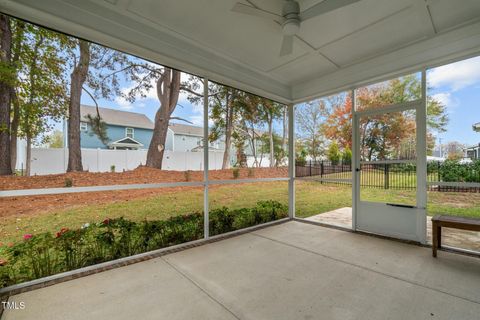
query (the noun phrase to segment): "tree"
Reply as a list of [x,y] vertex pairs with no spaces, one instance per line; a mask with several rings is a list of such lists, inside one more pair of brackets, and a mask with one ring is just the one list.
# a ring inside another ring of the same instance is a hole
[[[415,112],[405,111],[375,116],[361,117],[359,122],[360,136],[360,156],[365,160],[378,159],[383,159],[390,156],[400,158],[411,158],[415,156]],[[361,109],[380,108],[385,105],[412,101],[421,98],[421,84],[418,78],[414,76],[408,76],[396,79],[380,85],[362,88],[357,90],[357,103]],[[352,131],[351,114],[352,104],[351,97],[347,96],[343,103],[332,105],[322,130],[327,138],[337,140],[342,148],[351,147]],[[445,107],[438,101],[431,97],[427,97],[427,153],[431,153],[434,146],[433,132],[444,132],[449,119]]]
[[[112,98],[114,94],[119,92],[119,83],[115,73],[124,71],[125,66],[129,67],[132,63],[133,58],[121,52],[99,45],[94,44],[83,40],[72,38],[68,38],[70,47],[69,52],[70,59],[72,66],[72,71],[70,75],[70,85],[68,119],[68,139],[69,157],[67,171],[83,171],[82,161],[80,137],[80,108],[82,93],[85,93],[94,100],[96,107],[96,115],[91,115],[86,118],[89,123],[94,134],[104,143],[108,143],[108,138],[106,134],[106,126],[102,119],[96,97]],[[104,81],[107,75],[110,81]]]
[[[157,65],[132,57],[116,60],[121,62],[122,68],[117,68],[112,72],[105,73],[100,76],[100,80],[95,87],[97,92],[100,92],[103,97],[109,98],[113,95],[120,96],[132,103],[139,97],[145,98],[147,92],[154,88],[160,104],[155,116],[154,129],[147,155],[146,166],[161,169],[169,124],[171,120],[177,120],[192,123],[186,119],[175,117],[172,115],[176,108],[181,90],[186,91],[197,99],[203,98],[203,94],[196,92],[203,81],[197,78],[185,83],[181,83],[181,72],[177,70]],[[135,84],[126,92],[120,88],[118,79],[119,75],[123,75],[126,80]],[[195,99],[188,97],[193,101]]]
[[237,156],[237,160],[243,158],[243,146],[245,142],[244,136],[238,132],[238,124],[241,109],[239,104],[240,94],[238,90],[225,86],[210,83],[209,92],[216,92],[209,100],[209,116],[213,123],[208,137],[209,141],[216,141],[223,137],[225,140],[225,147],[222,164],[222,169],[229,169],[232,145],[236,145],[237,152],[241,152]]
[[351,164],[352,157],[352,153],[351,149],[347,147],[347,148],[344,149],[341,157],[343,164]]
[[275,120],[281,118],[282,114],[283,105],[282,105],[271,100],[266,98],[260,98],[260,102],[258,106],[260,110],[261,119],[267,123],[268,133],[269,140],[268,141],[269,145],[268,150],[270,165],[270,167],[274,167],[276,162],[275,159],[274,141],[273,124]]
[[445,150],[447,154],[447,159],[452,160],[458,160],[462,158],[464,154],[463,150],[465,149],[465,145],[464,145],[457,141],[451,141],[449,142],[448,142],[445,148]]
[[[270,166],[273,167],[273,166],[277,167],[281,164],[285,157],[285,154],[284,149],[282,143],[282,139],[279,135],[275,134],[273,134],[273,158],[274,160],[272,161]],[[267,154],[271,154],[271,149],[270,149],[272,145],[270,144],[271,138],[269,134],[267,133],[268,134],[263,134],[260,139],[261,143],[261,148],[260,152],[263,153]]]
[[329,146],[327,153],[327,156],[330,161],[331,161],[332,165],[337,165],[339,162],[341,158],[341,154],[337,143],[334,141],[332,141]]
[[325,111],[326,117],[325,121],[322,125],[321,130],[326,138],[337,141],[341,149],[352,149],[352,121],[351,117],[352,107],[351,95],[340,95],[329,98],[329,108]]
[[78,61],[74,62],[73,70],[70,76],[71,80],[70,85],[70,92],[68,112],[68,163],[67,170],[68,172],[77,171],[83,171],[80,136],[80,124],[81,120],[80,111],[81,98],[84,84],[87,79],[90,61],[90,43],[84,40],[78,40],[78,46],[79,56]]
[[55,130],[51,135],[47,137],[48,148],[63,148],[64,146],[64,139],[63,132],[59,130]]
[[17,139],[19,134],[20,120],[20,103],[17,91],[18,91],[18,83],[19,73],[23,65],[22,60],[28,47],[26,43],[28,32],[28,24],[21,20],[11,19],[12,33],[12,65],[15,69],[14,76],[16,80],[15,86],[11,88],[11,108],[12,106],[11,112],[10,141],[10,148],[12,171],[15,171],[17,156]]
[[[244,137],[239,140],[247,141],[249,147],[254,160],[253,165],[257,167],[261,166],[263,158],[263,155],[260,149],[261,148],[260,139],[262,135],[262,121],[264,118],[261,111],[258,107],[261,102],[261,98],[257,96],[241,92],[239,102],[239,120],[240,124],[239,128],[239,132],[236,133],[236,137]],[[260,154],[260,160],[257,158]]]
[[0,175],[10,175],[12,172],[10,149],[10,108],[11,100],[12,84],[14,81],[13,76],[14,72],[11,63],[11,53],[12,35],[11,31],[10,18],[0,13],[0,97]]
[[62,118],[66,110],[66,83],[64,79],[64,72],[65,60],[61,54],[62,46],[60,45],[62,36],[43,28],[40,28],[29,24],[27,27],[28,32],[25,38],[24,51],[20,60],[22,66],[20,70],[20,75],[16,100],[19,106],[19,114],[18,118],[20,131],[19,134],[26,139],[27,144],[26,161],[26,174],[30,175],[31,159],[31,149],[33,140],[50,129],[52,125],[52,121],[57,121]]
[[312,102],[304,104],[296,109],[296,119],[299,135],[306,147],[308,153],[312,158],[315,161],[320,158],[323,152],[323,136],[321,128],[322,124],[324,121],[325,103],[321,100],[317,100]]
[[172,118],[172,114],[177,105],[180,91],[180,79],[181,73],[179,71],[168,68],[164,68],[162,75],[157,79],[157,95],[160,102],[160,106],[156,114],[155,119],[154,131],[147,155],[146,165],[150,167],[162,169],[163,156],[165,148],[164,149],[170,119]]

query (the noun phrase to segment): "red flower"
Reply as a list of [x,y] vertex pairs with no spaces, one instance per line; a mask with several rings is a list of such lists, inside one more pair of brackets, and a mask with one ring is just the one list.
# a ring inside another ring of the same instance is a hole
[[103,223],[105,225],[111,224],[110,223],[110,219],[108,218],[104,220]]
[[34,236],[31,234],[25,234],[23,237],[24,240],[28,240],[32,238]]
[[67,228],[63,228],[58,232],[56,234],[56,238],[60,237],[61,236],[70,230]]

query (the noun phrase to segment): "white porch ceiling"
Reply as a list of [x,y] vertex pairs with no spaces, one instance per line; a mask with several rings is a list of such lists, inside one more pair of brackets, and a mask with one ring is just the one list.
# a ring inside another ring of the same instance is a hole
[[[346,89],[378,79],[475,55],[480,53],[480,0],[362,0],[354,4],[303,22],[292,55],[280,57],[279,53],[282,36],[281,28],[273,22],[232,12],[231,8],[237,0],[0,0],[0,11],[61,31],[116,48],[157,62],[284,102],[297,102]],[[280,14],[283,0],[242,0],[243,3]],[[301,11],[323,0],[299,0]]]

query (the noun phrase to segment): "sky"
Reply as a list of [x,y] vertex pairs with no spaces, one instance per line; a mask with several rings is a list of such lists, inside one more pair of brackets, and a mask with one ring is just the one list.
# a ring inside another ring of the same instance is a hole
[[457,141],[468,146],[480,143],[480,133],[475,132],[471,129],[473,124],[480,121],[480,57],[476,57],[469,59],[432,69],[427,73],[427,79],[430,89],[427,93],[446,105],[449,118],[449,122],[446,133],[437,134],[437,145],[441,139],[442,144],[452,141]]
[[[480,56],[432,69],[427,72],[427,78],[429,89],[428,94],[434,97],[445,105],[449,117],[449,121],[446,132],[437,134],[437,144],[444,144],[451,141],[457,141],[463,144],[470,145],[478,144],[480,140],[480,134],[472,130],[473,123],[480,122]],[[102,99],[98,100],[99,106],[146,114],[150,119],[154,119],[155,113],[158,109],[159,105],[154,88],[147,93],[146,98],[139,98],[132,104],[119,97],[112,101]],[[193,125],[203,126],[203,106],[189,103],[186,93],[181,93],[177,108],[174,113],[174,117],[179,117],[189,120]],[[94,105],[94,101],[86,94],[82,94],[82,104]],[[126,93],[134,84],[122,81],[121,86]],[[182,80],[188,79],[188,74],[182,74]]]

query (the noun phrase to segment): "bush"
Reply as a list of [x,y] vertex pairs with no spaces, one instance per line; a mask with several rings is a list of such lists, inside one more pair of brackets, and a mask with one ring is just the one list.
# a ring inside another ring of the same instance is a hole
[[240,175],[240,169],[238,168],[233,168],[232,172],[233,176],[234,179],[238,179]]
[[115,165],[111,165],[110,168],[110,172],[114,173],[115,171],[116,173],[116,166]]
[[188,170],[184,172],[185,180],[185,181],[189,182],[187,181],[191,181],[191,177],[192,171],[190,170]]
[[461,163],[457,160],[447,160],[441,164],[439,168],[439,172],[441,181],[448,182],[480,182],[480,160],[477,160],[471,163]]
[[343,164],[350,164],[352,159],[352,152],[349,147],[345,148],[342,154],[342,157],[341,157]]
[[327,151],[328,160],[330,160],[332,164],[333,165],[337,165],[339,162],[341,158],[341,156],[338,145],[334,140],[330,145]]
[[[30,234],[24,235],[23,241],[0,248],[0,286],[2,287],[43,277],[95,264],[154,250],[203,238],[204,219],[202,213],[193,213],[185,215],[172,217],[166,220],[143,221],[139,222],[130,221],[123,218],[113,219],[107,219],[98,223],[87,223],[79,229],[71,229],[63,228],[54,234],[48,232],[34,235]],[[257,203],[255,207],[230,210],[225,207],[210,211],[210,235],[216,235],[279,219],[288,216],[288,207],[275,201],[262,201]]]
[[73,179],[71,178],[65,178],[64,186],[67,187],[72,187],[73,185]]

